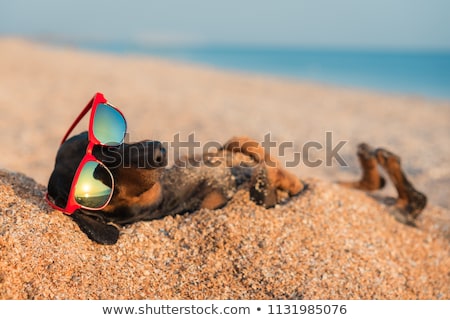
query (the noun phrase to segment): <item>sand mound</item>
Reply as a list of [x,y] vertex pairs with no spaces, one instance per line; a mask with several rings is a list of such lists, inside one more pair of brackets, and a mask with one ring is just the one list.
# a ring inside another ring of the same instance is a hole
[[397,222],[389,213],[387,207],[364,193],[345,189],[333,184],[318,180],[308,180],[309,189],[300,196],[273,209],[266,210],[253,204],[243,190],[223,209],[214,211],[202,210],[189,215],[170,217],[161,220],[138,223],[123,229],[119,242],[113,246],[102,246],[90,241],[68,217],[49,209],[43,199],[45,188],[22,174],[0,171],[0,298],[5,299],[283,299],[287,298],[324,299],[450,299],[450,256],[449,252],[450,228],[449,210],[429,206],[419,220],[417,228],[409,227]]

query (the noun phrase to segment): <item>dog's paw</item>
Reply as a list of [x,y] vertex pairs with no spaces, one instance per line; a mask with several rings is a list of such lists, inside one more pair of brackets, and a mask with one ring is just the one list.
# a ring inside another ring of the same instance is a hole
[[98,221],[94,218],[84,214],[78,210],[71,215],[71,216],[78,225],[83,232],[87,235],[89,239],[101,244],[110,245],[114,244],[118,241],[119,235],[119,230],[115,226]]
[[267,171],[264,166],[260,166],[254,173],[252,180],[252,184],[250,190],[250,199],[258,205],[264,206],[265,208],[269,208],[274,207],[277,203],[277,196],[276,189],[270,183],[267,175]]

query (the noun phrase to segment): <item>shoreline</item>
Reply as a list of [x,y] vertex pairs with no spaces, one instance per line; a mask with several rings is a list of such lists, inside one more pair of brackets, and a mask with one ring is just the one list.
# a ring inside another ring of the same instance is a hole
[[[445,102],[450,100],[449,88],[443,88],[441,83],[439,88],[427,88],[414,85],[415,89],[405,87],[406,84],[403,77],[402,85],[386,86],[380,79],[373,81],[377,78],[373,73],[364,81],[354,79],[349,81],[344,74],[340,73],[341,80],[336,80],[338,75],[332,73],[327,75],[321,72],[308,74],[308,69],[319,63],[324,68],[332,68],[338,65],[326,66],[328,60],[319,62],[314,60],[303,66],[302,71],[295,69],[288,70],[278,63],[275,67],[273,59],[254,65],[248,58],[248,54],[260,57],[266,53],[273,54],[279,52],[290,53],[302,56],[306,54],[303,60],[293,61],[294,65],[305,59],[310,59],[315,55],[356,55],[364,57],[369,56],[373,58],[381,55],[385,57],[395,57],[405,59],[421,56],[431,56],[435,59],[441,59],[450,55],[447,51],[411,51],[385,50],[351,49],[288,47],[277,47],[273,48],[226,45],[212,45],[160,47],[156,47],[124,42],[95,44],[82,42],[75,42],[41,41],[42,44],[57,47],[64,47],[71,43],[70,47],[78,51],[91,52],[122,57],[140,57],[161,60],[168,62],[185,64],[198,68],[208,68],[221,72],[230,72],[242,76],[268,77],[274,79],[304,83],[309,83],[313,85],[360,91],[376,94],[399,96],[408,96],[414,98],[420,98]],[[224,51],[234,56],[245,53],[248,63],[243,68],[239,60],[217,58],[216,54],[220,54]],[[433,68],[445,68],[445,61],[441,61],[443,65],[437,65]],[[367,65],[381,63],[376,61],[366,61]],[[340,63],[346,63],[348,58]],[[394,74],[399,71],[391,70]],[[385,77],[384,81],[391,81]],[[390,66],[395,67],[397,63]],[[371,81],[367,82],[371,77]]]

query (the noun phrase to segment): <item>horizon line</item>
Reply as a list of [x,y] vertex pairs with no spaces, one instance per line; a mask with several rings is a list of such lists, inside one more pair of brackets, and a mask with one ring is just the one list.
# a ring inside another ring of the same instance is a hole
[[309,51],[313,51],[318,50],[322,51],[379,52],[406,53],[410,52],[425,53],[435,53],[450,54],[450,47],[445,46],[401,46],[365,44],[345,44],[301,43],[283,43],[231,41],[221,41],[201,39],[178,39],[165,41],[156,39],[154,42],[150,39],[144,40],[131,37],[127,38],[87,37],[64,36],[52,34],[31,35],[4,33],[0,32],[0,38],[15,38],[49,44],[60,45],[80,46],[82,47],[97,44],[101,46],[125,44],[134,46],[137,49],[164,49],[168,50],[185,49],[215,48],[220,49],[232,48],[273,50],[282,49],[295,49]]

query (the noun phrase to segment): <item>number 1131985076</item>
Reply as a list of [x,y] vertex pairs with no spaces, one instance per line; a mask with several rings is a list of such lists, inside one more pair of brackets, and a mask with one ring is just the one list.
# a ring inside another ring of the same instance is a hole
[[330,304],[298,304],[300,305],[294,304],[277,304],[273,305],[268,305],[269,310],[268,311],[268,315],[275,315],[290,314],[294,315],[309,314],[341,314],[343,315],[347,313],[347,309],[346,305]]

